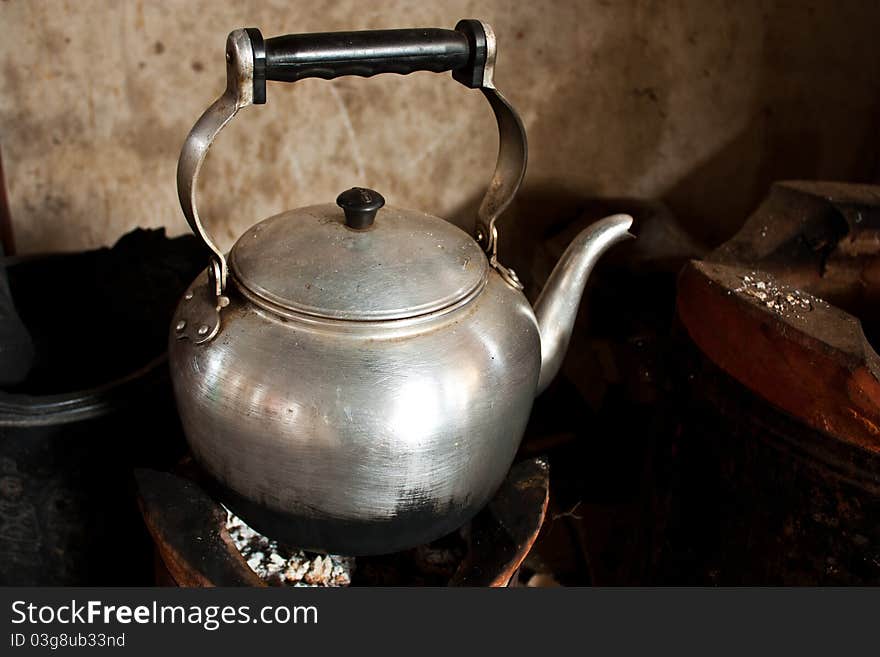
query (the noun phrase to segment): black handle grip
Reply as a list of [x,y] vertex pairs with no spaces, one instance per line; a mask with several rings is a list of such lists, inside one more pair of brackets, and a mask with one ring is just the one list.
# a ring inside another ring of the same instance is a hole
[[312,77],[327,79],[350,75],[368,77],[383,73],[407,74],[415,71],[452,72],[455,79],[471,88],[481,86],[487,57],[486,34],[479,20],[461,20],[454,30],[429,28],[302,34],[280,36],[264,40],[258,29],[248,28],[254,52],[254,103],[265,102],[265,80],[291,82]]
[[453,30],[435,29],[403,29],[393,30],[325,33],[280,36],[266,40],[266,76],[268,80],[291,82],[310,77],[329,79],[347,75],[367,77],[382,73],[406,74],[421,70],[437,72],[450,71],[466,65],[469,57],[469,49],[466,35]]

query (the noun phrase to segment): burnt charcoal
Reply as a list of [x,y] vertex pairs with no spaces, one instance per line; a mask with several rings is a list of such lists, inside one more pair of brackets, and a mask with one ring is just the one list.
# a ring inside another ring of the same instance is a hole
[[435,540],[429,544],[393,554],[358,558],[352,574],[352,584],[356,586],[447,586],[467,552],[467,545],[461,530]]
[[137,229],[122,237],[113,247],[72,254],[63,254],[23,260],[8,267],[9,284],[18,313],[32,336],[35,349],[35,359],[28,378],[6,391],[44,395],[83,389],[101,385],[134,372],[165,352],[169,325],[176,304],[185,288],[207,264],[206,253],[193,236],[167,239],[164,229]]

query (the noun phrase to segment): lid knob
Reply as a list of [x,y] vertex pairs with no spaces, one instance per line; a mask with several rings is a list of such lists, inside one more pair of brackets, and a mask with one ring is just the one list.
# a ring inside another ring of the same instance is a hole
[[336,202],[343,210],[345,214],[345,223],[350,228],[361,230],[368,228],[373,224],[378,210],[384,206],[386,200],[377,192],[368,188],[354,187],[338,195]]

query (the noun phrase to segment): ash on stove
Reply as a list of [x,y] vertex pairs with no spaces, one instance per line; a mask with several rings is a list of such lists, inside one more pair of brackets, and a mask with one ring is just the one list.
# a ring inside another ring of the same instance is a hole
[[242,520],[227,509],[226,528],[233,542],[253,571],[267,583],[274,585],[325,587],[344,587],[350,585],[355,563],[354,558],[335,555],[321,555],[294,548],[289,548],[261,534],[250,527]]
[[807,293],[777,283],[769,276],[764,280],[754,271],[750,274],[740,277],[744,284],[732,291],[740,294],[751,297],[771,310],[781,315],[793,315],[802,320],[801,312],[811,312],[814,308],[814,302],[821,303],[825,302]]
[[227,515],[226,528],[234,544],[252,570],[269,585],[280,586],[344,587],[352,585],[383,586],[445,586],[455,573],[467,550],[466,527],[430,543],[398,553],[358,558],[348,556],[319,554],[287,546],[259,533],[226,508]]

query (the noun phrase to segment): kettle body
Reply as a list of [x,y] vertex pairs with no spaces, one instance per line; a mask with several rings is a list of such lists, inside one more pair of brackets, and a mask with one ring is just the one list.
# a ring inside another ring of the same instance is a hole
[[[534,399],[558,373],[589,272],[602,253],[628,235],[630,216],[608,217],[581,233],[563,255],[533,309],[516,274],[499,261],[497,220],[521,185],[527,158],[526,136],[519,116],[494,86],[495,36],[486,23],[465,19],[452,30],[427,29],[293,35],[264,40],[258,29],[235,30],[226,41],[227,89],[196,123],[183,145],[177,172],[178,193],[185,218],[210,253],[209,267],[189,287],[175,313],[169,337],[169,359],[177,404],[188,443],[222,501],[254,528],[271,537],[302,548],[351,555],[388,553],[428,542],[463,525],[486,504],[506,476],[524,433]],[[456,82],[481,91],[493,110],[500,133],[498,163],[477,215],[474,236],[435,216],[388,206],[376,191],[357,186],[341,194],[335,203],[301,208],[266,219],[245,232],[227,255],[218,248],[201,225],[195,194],[202,164],[215,137],[242,108],[266,102],[266,81],[416,71],[451,71]]]
[[[170,341],[172,376],[182,423],[195,459],[223,487],[221,498],[241,517],[261,532],[299,547],[352,555],[392,552],[432,540],[461,526],[487,503],[508,472],[528,421],[540,368],[540,339],[534,313],[522,293],[506,283],[489,267],[480,291],[450,309],[414,318],[368,322],[344,322],[279,312],[250,300],[231,275],[221,334],[206,344],[179,338],[173,326]],[[195,294],[178,311],[183,317],[198,300]],[[193,288],[196,293],[208,277],[205,272]]]

